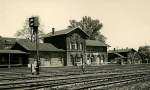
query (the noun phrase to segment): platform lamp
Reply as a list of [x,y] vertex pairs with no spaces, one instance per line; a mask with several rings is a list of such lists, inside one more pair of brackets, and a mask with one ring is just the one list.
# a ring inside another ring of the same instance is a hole
[[36,44],[36,68],[35,68],[37,76],[39,73],[39,68],[40,64],[39,57],[39,40],[38,33],[39,21],[38,17],[33,16],[29,18],[29,26],[31,29],[33,33],[30,34],[35,35],[35,38],[36,42],[35,40]]

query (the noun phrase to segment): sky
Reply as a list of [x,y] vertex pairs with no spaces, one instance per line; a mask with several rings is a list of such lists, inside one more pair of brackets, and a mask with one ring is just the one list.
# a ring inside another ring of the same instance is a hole
[[103,25],[103,27],[100,32],[105,36],[107,37],[107,38],[106,42],[111,46],[110,49],[115,48],[127,48],[125,47],[138,49],[139,46],[148,45],[150,45],[150,0],[0,0],[0,35],[4,37],[14,37],[15,32],[18,30],[22,29],[26,18],[35,15],[40,17],[40,21],[43,29],[45,33],[51,32],[51,28],[53,28],[53,26],[56,30],[66,29],[69,24],[69,20],[80,20],[84,16],[89,16],[93,18],[94,19],[98,19]]

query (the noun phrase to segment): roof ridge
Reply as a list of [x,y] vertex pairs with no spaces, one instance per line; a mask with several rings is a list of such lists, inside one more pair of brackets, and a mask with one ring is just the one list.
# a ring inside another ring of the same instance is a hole
[[23,45],[23,48],[28,49],[26,48],[30,49],[29,48],[21,42],[24,42],[22,40],[18,40],[17,42],[19,45],[20,43],[22,47]]
[[[63,49],[59,49],[52,44],[50,43],[39,43],[39,51],[65,51]],[[31,51],[35,51],[36,49],[36,43],[29,41],[25,42],[21,41],[16,42],[21,45],[21,46],[27,50]]]
[[68,28],[60,30],[54,32],[54,36],[51,31],[50,33],[49,33],[44,36],[44,37],[55,36],[64,35],[69,33],[76,29],[79,29],[88,36],[89,36],[85,31],[78,27],[73,27],[75,28]]

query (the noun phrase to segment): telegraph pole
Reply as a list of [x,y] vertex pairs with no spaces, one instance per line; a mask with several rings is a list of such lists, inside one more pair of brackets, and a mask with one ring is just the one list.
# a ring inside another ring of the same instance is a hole
[[39,75],[39,68],[40,64],[39,57],[39,41],[38,32],[38,28],[39,24],[38,17],[30,17],[29,20],[29,27],[30,27],[32,31],[30,31],[34,33],[32,33],[33,35],[31,36],[35,35],[36,39],[35,37],[36,41],[35,39],[36,45],[36,64],[35,71],[36,69],[36,74]]

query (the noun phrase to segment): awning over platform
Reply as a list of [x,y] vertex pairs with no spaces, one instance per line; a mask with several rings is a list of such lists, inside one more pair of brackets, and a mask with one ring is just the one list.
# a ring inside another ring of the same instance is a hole
[[26,54],[28,53],[18,50],[0,50],[0,54]]

